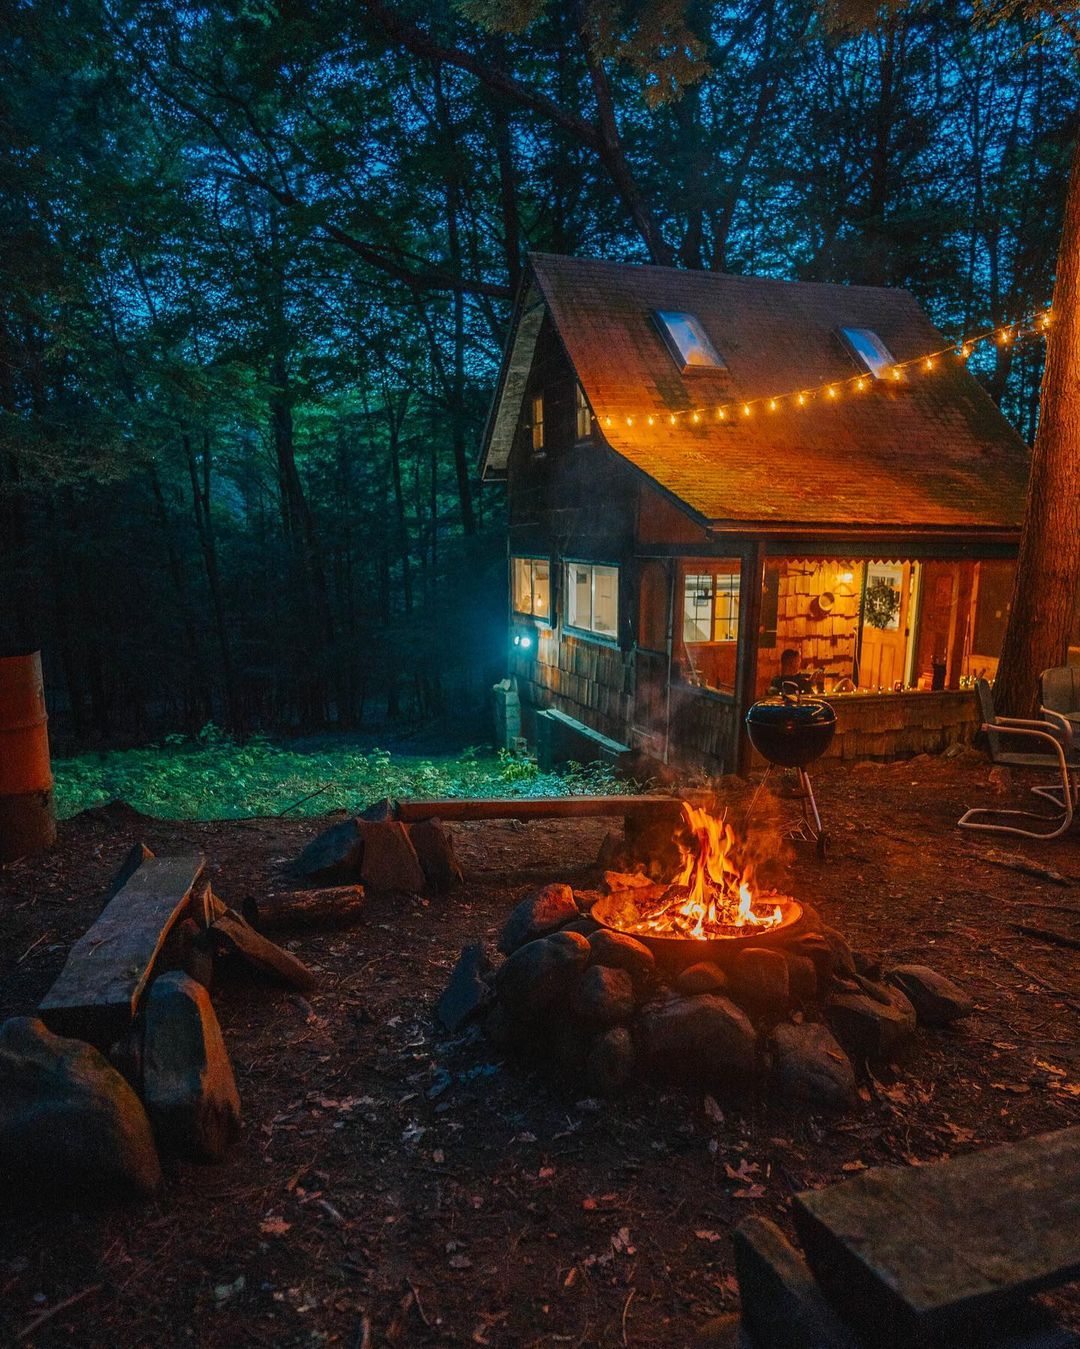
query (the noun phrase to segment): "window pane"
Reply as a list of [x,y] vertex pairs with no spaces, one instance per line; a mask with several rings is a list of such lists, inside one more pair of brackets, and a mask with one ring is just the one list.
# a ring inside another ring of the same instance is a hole
[[886,378],[895,362],[894,357],[876,333],[868,329],[843,327],[840,332],[858,362],[876,379]]
[[686,574],[684,586],[684,616],[683,641],[691,643],[704,643],[710,640],[713,597],[713,579],[711,575],[703,574]]
[[544,442],[544,400],[542,395],[533,398],[532,409],[532,448],[535,450],[543,448]]
[[531,559],[515,557],[512,560],[512,606],[515,612],[529,614],[533,613],[532,594],[532,566]]
[[683,369],[704,368],[724,369],[726,365],[711,343],[700,321],[694,314],[682,312],[656,310],[653,315],[673,360]]
[[597,566],[593,568],[593,631],[604,635],[615,636],[617,631],[618,589],[618,569],[613,567]]
[[588,630],[592,625],[591,586],[591,568],[586,565],[569,563],[566,568],[567,578],[567,621],[569,625]]
[[591,430],[591,413],[583,391],[580,385],[576,385],[576,434],[579,439],[589,437]]
[[548,561],[537,559],[533,563],[532,613],[536,616],[545,619],[550,618],[550,565]]
[[717,574],[715,581],[715,596],[713,640],[719,642],[732,642],[737,640],[738,630],[740,583],[739,572]]

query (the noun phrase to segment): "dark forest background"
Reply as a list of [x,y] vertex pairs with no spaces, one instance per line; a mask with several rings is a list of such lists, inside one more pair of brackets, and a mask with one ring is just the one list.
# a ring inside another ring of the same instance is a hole
[[[811,0],[494,2],[383,4],[378,0],[227,0],[211,5],[60,1],[8,6],[0,61],[0,647],[44,646],[55,737],[61,746],[132,742],[214,721],[234,732],[361,726],[386,715],[415,719],[480,704],[484,686],[501,673],[505,578],[502,491],[476,482],[477,451],[518,277],[528,248],[796,278],[908,286],[949,335],[1018,321],[1048,301],[1080,87],[1067,49],[1037,16],[978,28],[962,5],[934,4],[847,39],[828,34]],[[1028,440],[1037,418],[1041,344],[987,348],[978,373]]]

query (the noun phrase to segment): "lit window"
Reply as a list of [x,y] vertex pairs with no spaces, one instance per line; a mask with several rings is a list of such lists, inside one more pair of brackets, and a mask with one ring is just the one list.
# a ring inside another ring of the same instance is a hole
[[890,378],[892,369],[896,364],[895,358],[875,332],[869,329],[842,327],[839,331],[841,337],[858,364],[876,379]]
[[690,644],[737,642],[740,593],[740,574],[738,570],[687,574],[684,583],[683,641]]
[[657,310],[653,315],[659,331],[675,363],[685,372],[696,369],[726,369],[725,363],[714,348],[697,316],[689,313]]
[[537,617],[547,622],[550,618],[550,562],[546,559],[514,557],[510,560],[512,564],[512,606],[515,613]]
[[618,567],[584,563],[566,563],[566,621],[568,626],[609,638],[616,638],[618,626]]
[[531,430],[533,450],[541,450],[544,446],[544,399],[542,394],[534,397],[532,401],[532,421]]
[[591,434],[592,428],[592,414],[581,385],[576,385],[576,434],[578,439],[588,438]]

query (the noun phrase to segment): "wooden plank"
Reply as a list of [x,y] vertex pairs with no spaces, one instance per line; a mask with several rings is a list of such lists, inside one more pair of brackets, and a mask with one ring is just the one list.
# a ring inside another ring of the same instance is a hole
[[794,1218],[808,1261],[822,1283],[875,1345],[887,1326],[890,1345],[907,1346],[954,1343],[1007,1308],[1019,1305],[1033,1292],[1067,1283],[1080,1275],[1080,1126],[918,1168],[875,1168],[841,1184],[795,1196]]
[[[444,822],[497,819],[577,818],[678,813],[681,797],[614,795],[605,797],[579,796],[552,798],[415,799],[397,803],[397,818],[405,823],[434,818]],[[703,804],[712,799],[708,793],[688,793],[686,799]]]
[[205,860],[201,854],[185,854],[177,857],[150,857],[133,873],[90,928],[72,947],[62,972],[39,1006],[39,1014],[55,1033],[78,1036],[104,1048],[127,1029],[134,1015],[167,935],[188,904],[203,874]]

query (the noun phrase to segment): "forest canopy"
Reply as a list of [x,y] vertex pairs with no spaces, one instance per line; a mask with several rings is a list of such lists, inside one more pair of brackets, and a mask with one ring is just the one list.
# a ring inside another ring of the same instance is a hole
[[[837,35],[811,0],[543,3],[539,0],[184,4],[78,0],[10,7],[0,38],[0,266],[5,297],[0,338],[0,647],[43,646],[54,719],[71,744],[122,742],[217,721],[235,733],[361,723],[374,707],[411,716],[475,702],[502,671],[504,548],[501,489],[477,484],[477,450],[523,261],[528,249],[792,278],[909,287],[947,335],[1018,322],[1049,301],[1079,91],[1076,66],[1058,27],[1021,5],[993,26],[974,25],[964,5],[905,6],[871,29]],[[1038,412],[1041,346],[988,348],[976,373],[1029,441]]]

